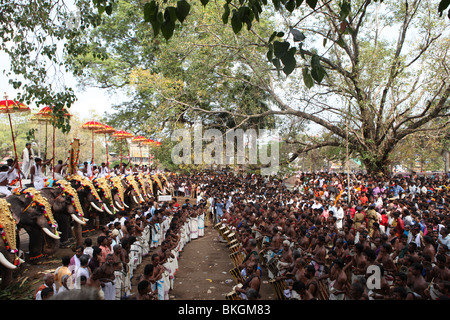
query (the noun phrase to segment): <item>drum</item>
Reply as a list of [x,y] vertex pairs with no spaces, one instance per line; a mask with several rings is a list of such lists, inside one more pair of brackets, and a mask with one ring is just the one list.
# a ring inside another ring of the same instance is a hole
[[230,247],[234,245],[239,245],[239,243],[237,239],[233,240],[229,243]]
[[232,253],[239,252],[240,250],[240,245],[238,244],[234,244],[236,245],[230,246],[230,248],[229,248]]
[[222,226],[223,222],[220,222],[214,225],[214,227],[215,229],[219,231],[220,227]]
[[224,233],[226,229],[227,231],[227,226],[225,225],[221,225],[223,226],[219,227],[219,230],[218,230],[221,236],[223,237],[223,233]]
[[229,271],[229,272],[232,276],[236,284],[243,284],[245,282],[242,276],[239,268],[234,268],[230,270]]
[[240,251],[236,252],[235,252],[229,255],[232,260],[234,267],[237,267],[241,264],[245,257],[244,257]]
[[260,256],[260,261],[262,266],[266,266],[266,263],[265,256],[268,250],[267,248],[264,248],[258,252],[259,258]]
[[225,300],[242,300],[239,296],[237,292],[233,291],[229,292],[231,293],[226,294],[225,298],[227,299]]
[[230,243],[235,240],[237,240],[237,236],[235,232],[231,232],[228,236],[228,239]]
[[287,300],[287,298],[284,294],[284,290],[288,289],[286,281],[282,279],[275,280],[277,279],[272,279],[268,281],[270,285],[275,294],[276,299],[279,300]]
[[228,235],[230,234],[230,230],[225,230],[223,233],[222,238],[226,240],[228,242],[229,242]]
[[242,300],[242,299],[238,293],[236,292],[235,288],[238,287],[242,288],[242,284],[240,283],[235,286],[234,286],[232,291],[225,295],[226,300]]
[[267,262],[267,266],[268,270],[272,273],[273,277],[277,277],[279,271],[277,266],[278,262],[278,259],[274,257]]

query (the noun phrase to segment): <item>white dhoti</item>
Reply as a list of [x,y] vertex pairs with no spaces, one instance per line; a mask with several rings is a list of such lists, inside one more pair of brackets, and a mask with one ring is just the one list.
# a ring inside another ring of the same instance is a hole
[[0,186],[0,193],[5,194],[7,196],[11,195],[12,194],[10,190],[6,187],[8,186]]
[[158,223],[157,223],[153,225],[151,231],[152,229],[152,237],[151,248],[153,248],[158,247],[159,239],[159,233],[160,227]]
[[34,176],[34,188],[37,190],[39,190],[45,187],[45,182],[44,177],[40,176]]
[[164,277],[160,277],[162,278],[156,282],[156,289],[158,297],[158,300],[165,300],[164,285]]
[[204,236],[205,222],[205,215],[203,212],[203,214],[198,216],[198,235],[199,237],[203,237]]
[[197,239],[198,237],[198,221],[197,216],[196,218],[192,218],[190,219],[191,231],[191,239]]
[[125,288],[124,275],[122,271],[117,271],[117,269],[114,273],[115,277],[115,300],[121,300],[121,297],[124,296],[125,292]]
[[115,281],[111,282],[106,282],[104,286],[102,289],[104,293],[104,300],[115,300]]

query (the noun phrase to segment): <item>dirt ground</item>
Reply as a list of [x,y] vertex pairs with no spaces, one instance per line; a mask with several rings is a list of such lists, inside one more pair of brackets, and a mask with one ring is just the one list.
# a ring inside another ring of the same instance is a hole
[[[235,284],[229,271],[233,268],[232,260],[229,256],[230,252],[226,243],[219,242],[218,233],[208,221],[206,223],[204,236],[193,240],[185,245],[179,259],[179,268],[175,276],[174,287],[169,293],[170,300],[225,300],[225,295],[230,292]],[[54,256],[36,265],[25,263],[21,266],[14,289],[14,293],[2,295],[1,299],[16,300],[31,300],[35,291],[42,283],[43,275],[48,272],[54,272],[61,264],[61,258],[66,255],[72,256],[75,252],[70,248],[60,248]],[[145,265],[151,262],[151,256],[157,249],[152,249],[135,271],[132,281],[132,298],[137,290],[137,280],[143,272]],[[264,267],[264,272],[260,292],[262,300],[274,300],[274,294],[268,282],[267,271]],[[99,231],[84,235],[91,238],[95,242]],[[27,242],[22,240],[22,250],[26,251]],[[26,233],[21,233],[21,238],[27,239]]]

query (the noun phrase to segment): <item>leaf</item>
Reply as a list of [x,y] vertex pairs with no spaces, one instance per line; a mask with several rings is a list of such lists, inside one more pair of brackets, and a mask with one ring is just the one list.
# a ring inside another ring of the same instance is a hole
[[230,10],[229,5],[230,4],[226,3],[224,5],[224,13],[222,15],[222,20],[224,24],[227,24],[228,23],[228,19],[230,14]]
[[294,40],[294,42],[300,42],[305,40],[306,38],[306,36],[300,31],[291,27],[290,28],[290,32],[292,33]]
[[306,66],[302,71],[303,77],[304,82],[308,89],[310,89],[314,84],[313,80],[310,74],[309,75],[309,70]]
[[233,31],[235,34],[239,33],[242,28],[242,22],[239,16],[237,11],[234,8],[233,10],[233,15],[232,13],[231,23]]
[[[438,7],[438,12],[440,13],[440,17],[442,17],[443,13],[443,12],[446,8],[450,6],[450,0],[441,0]],[[449,12],[449,18],[450,16],[450,10]]]
[[289,0],[285,5],[285,7],[288,11],[292,13],[296,7],[296,3],[295,0]]
[[351,8],[351,7],[350,3],[346,0],[344,0],[340,5],[339,21],[340,20],[342,21],[346,19],[350,12]]
[[167,7],[164,13],[164,20],[162,24],[161,25],[161,32],[166,40],[168,40],[172,37],[175,27],[175,23],[176,15],[174,12],[175,8],[173,7]]
[[176,13],[177,18],[182,24],[188,15],[190,11],[191,5],[185,0],[180,0],[177,2]]
[[277,35],[277,33],[275,30],[270,37],[268,43],[269,41],[269,43],[273,41]]
[[286,76],[292,73],[294,70],[296,66],[296,61],[295,56],[296,48],[294,47],[292,47],[288,52],[286,55],[284,55],[282,59],[281,59],[284,65],[283,71],[286,75]]
[[306,2],[310,8],[315,9],[315,8],[317,4],[318,0],[306,0]]
[[321,82],[326,74],[326,72],[320,62],[320,57],[317,55],[313,55],[311,59],[311,75],[315,81],[316,80],[319,84]]
[[280,58],[285,55],[288,50],[290,46],[290,45],[288,42],[284,41],[283,42],[279,41],[276,41],[273,43],[274,47],[274,53],[277,58]]
[[204,7],[205,6],[208,4],[209,0],[200,0],[200,1]]
[[280,8],[280,0],[272,0],[272,2],[274,6],[274,8],[278,11]]
[[156,18],[156,14],[158,10],[158,7],[155,1],[150,1],[152,2],[145,3],[144,8],[144,19],[146,22],[150,22],[154,19]]

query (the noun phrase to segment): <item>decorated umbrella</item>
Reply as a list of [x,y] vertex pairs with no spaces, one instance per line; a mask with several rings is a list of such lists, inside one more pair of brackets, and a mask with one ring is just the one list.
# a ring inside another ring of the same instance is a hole
[[94,134],[96,130],[100,130],[104,128],[106,126],[96,121],[88,121],[82,125],[82,129],[90,130],[92,133],[92,154],[91,165],[93,165],[94,161]]
[[142,166],[142,155],[141,144],[146,141],[148,140],[148,139],[142,136],[137,136],[132,139],[132,143],[138,143],[140,151],[140,163]]
[[126,139],[134,137],[133,136],[133,134],[127,132],[122,130],[117,130],[119,131],[115,131],[112,135],[115,139],[120,140],[121,150],[121,158],[120,169],[121,171],[123,160],[122,145],[122,141]]
[[[14,134],[12,124],[10,113],[23,112],[29,112],[30,108],[24,104],[20,102],[12,100],[8,100],[8,97],[5,92],[5,94],[4,99],[6,100],[0,100],[0,113],[4,113],[8,115],[10,126],[11,131],[14,150],[15,154],[15,158],[17,163],[17,169],[19,170],[17,153]],[[21,178],[19,172],[19,181],[20,187],[22,190],[22,183]]]
[[107,137],[106,135],[109,134],[114,133],[116,130],[112,127],[108,125],[104,125],[104,128],[97,130],[94,131],[94,133],[101,133],[105,134],[105,138],[106,152],[106,164],[109,170],[109,165],[108,148],[108,144]]

